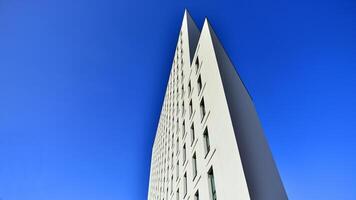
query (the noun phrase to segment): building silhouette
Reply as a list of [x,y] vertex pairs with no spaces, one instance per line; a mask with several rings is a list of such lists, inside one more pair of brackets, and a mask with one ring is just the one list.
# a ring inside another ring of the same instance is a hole
[[185,11],[163,104],[152,152],[148,200],[217,200],[246,200],[250,199],[259,200],[281,200],[288,199],[276,166],[266,140],[252,100],[244,85],[207,19],[205,19],[201,32],[197,27],[188,12]]

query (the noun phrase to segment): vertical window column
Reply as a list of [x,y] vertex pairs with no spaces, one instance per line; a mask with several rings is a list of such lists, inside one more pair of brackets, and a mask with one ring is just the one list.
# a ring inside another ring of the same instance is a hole
[[190,128],[191,140],[191,144],[192,146],[195,140],[195,136],[194,123],[193,123]]
[[200,106],[201,120],[203,120],[205,116],[206,112],[204,99],[203,97],[200,103]]
[[204,131],[203,136],[204,140],[205,154],[205,158],[207,155],[210,151],[210,143],[208,131],[207,127]]
[[211,167],[208,172],[208,180],[210,192],[211,200],[217,200],[217,198],[215,184],[213,169],[212,167]]
[[193,181],[197,175],[197,163],[196,158],[196,154],[195,151],[192,157],[192,161],[193,175]]

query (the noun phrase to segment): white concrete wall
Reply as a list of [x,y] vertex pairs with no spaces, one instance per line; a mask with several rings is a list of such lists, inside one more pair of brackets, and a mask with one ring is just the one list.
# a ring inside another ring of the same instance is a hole
[[249,94],[222,46],[211,27],[209,26],[216,56],[218,63],[231,116],[234,128],[236,140],[238,144],[243,165],[250,193],[252,199],[263,200],[288,199],[274,161],[269,147],[264,135],[260,122]]
[[[148,198],[150,200],[176,200],[179,189],[179,200],[194,199],[194,194],[199,190],[199,199],[208,200],[212,198],[208,181],[208,171],[212,166],[214,173],[217,199],[223,200],[274,199],[286,199],[285,193],[266,141],[251,99],[211,28],[206,19],[201,34],[187,12],[185,12],[170,75],[152,152],[151,171]],[[204,129],[208,129],[211,151],[206,155],[203,135]],[[197,176],[193,179],[192,157],[195,151],[197,158]],[[203,97],[206,109],[206,115],[202,119],[199,106]],[[183,175],[187,173],[187,194],[184,195]],[[198,92],[197,78],[201,76],[203,86],[201,92]],[[190,128],[194,123],[195,141],[191,141]],[[183,162],[183,144],[186,144],[186,162]],[[191,100],[193,105],[193,115],[189,116],[189,104]],[[195,62],[198,57],[200,62],[200,68],[196,70]],[[188,85],[190,81],[192,92],[188,94]],[[177,163],[179,162],[179,176],[176,175]],[[185,131],[183,131],[183,121],[185,125]],[[185,106],[184,111],[182,107],[183,101]],[[178,144],[178,153],[175,151]],[[181,87],[184,86],[184,93]],[[173,175],[173,182],[170,180]]]

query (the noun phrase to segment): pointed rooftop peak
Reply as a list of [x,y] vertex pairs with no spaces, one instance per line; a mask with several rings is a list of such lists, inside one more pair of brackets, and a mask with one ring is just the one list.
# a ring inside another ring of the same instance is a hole
[[206,16],[204,19],[204,25],[209,24],[208,19]]
[[211,39],[212,39],[212,34],[214,34],[211,26],[207,17],[205,17],[202,29],[201,30],[201,34],[208,34]]
[[210,29],[212,29],[211,25],[207,17],[205,17],[204,20],[204,22],[202,30],[205,28],[208,28],[210,32]]
[[195,50],[197,46],[198,41],[200,36],[200,31],[196,25],[196,24],[190,15],[187,9],[185,9],[183,18],[181,30],[187,30],[182,34],[186,34],[189,44],[189,52],[190,62],[191,64],[194,54]]
[[184,10],[184,16],[189,15],[189,13],[186,7]]
[[183,23],[185,20],[188,24],[191,23],[192,23],[196,26],[195,22],[192,18],[188,10],[187,9],[186,7],[184,10]]

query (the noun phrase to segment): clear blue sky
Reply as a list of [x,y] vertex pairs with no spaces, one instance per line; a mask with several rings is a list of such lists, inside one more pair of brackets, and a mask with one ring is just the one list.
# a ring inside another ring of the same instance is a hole
[[179,29],[185,6],[201,28],[205,15],[209,19],[253,97],[283,181],[290,199],[338,199],[347,200],[356,199],[356,4],[354,0],[295,0],[287,1],[239,0],[231,2],[221,0],[215,1],[154,1],[80,0],[76,1],[68,0],[53,1],[45,0],[1,0],[0,5],[0,200],[99,200],[139,200],[146,199],[149,175],[150,154]]

